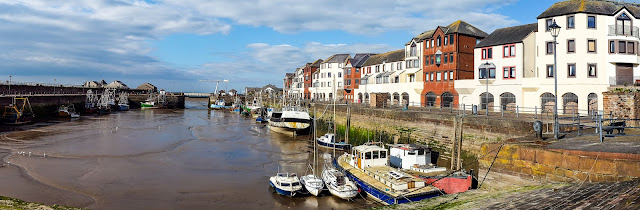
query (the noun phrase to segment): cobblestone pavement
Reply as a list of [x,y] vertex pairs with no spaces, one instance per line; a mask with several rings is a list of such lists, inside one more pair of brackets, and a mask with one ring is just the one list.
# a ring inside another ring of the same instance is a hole
[[490,209],[640,209],[640,181],[627,181],[629,182],[607,183],[590,183],[582,185],[574,185],[556,189],[541,189],[506,197],[492,202],[485,208]]

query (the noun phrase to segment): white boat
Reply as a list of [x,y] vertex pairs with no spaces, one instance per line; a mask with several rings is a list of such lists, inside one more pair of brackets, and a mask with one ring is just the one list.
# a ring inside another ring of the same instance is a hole
[[308,129],[311,124],[311,119],[308,112],[299,109],[295,107],[287,107],[280,112],[274,111],[271,116],[269,120],[269,126],[273,131],[286,134],[291,134],[295,132],[300,132],[304,130]]
[[75,118],[79,118],[80,116],[76,111],[73,103],[68,106],[63,105],[59,108],[58,113],[58,115],[61,117],[68,117]]
[[274,188],[277,193],[281,195],[292,197],[294,196],[302,190],[302,186],[299,179],[295,173],[287,174],[289,173],[277,173],[278,175],[270,177],[269,182],[270,186]]
[[349,150],[351,147],[351,145],[344,142],[336,142],[335,139],[335,134],[331,133],[328,133],[316,139],[316,143],[320,146],[327,148],[334,148],[338,150]]
[[322,174],[322,178],[326,185],[330,193],[335,196],[346,200],[350,200],[356,196],[357,196],[359,190],[355,183],[354,183],[340,171],[332,167],[326,166]]
[[121,92],[119,96],[118,102],[118,106],[120,111],[125,111],[129,110],[129,106],[128,93],[126,92]]
[[[322,179],[316,175],[317,164],[316,160],[317,154],[317,148],[315,144],[314,145],[313,162],[313,166],[309,165],[310,170],[311,168],[312,174],[306,175],[302,177],[301,181],[306,190],[310,193],[315,196],[317,196],[323,191],[324,187],[324,183]],[[316,135],[316,131],[315,122],[314,124],[313,131],[313,135],[315,136]],[[315,113],[315,108],[314,111]]]

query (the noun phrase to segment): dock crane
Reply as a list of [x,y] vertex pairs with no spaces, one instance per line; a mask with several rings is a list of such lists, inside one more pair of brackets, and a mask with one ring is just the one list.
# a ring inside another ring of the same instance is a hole
[[[214,92],[216,99],[215,97],[215,101],[218,101],[218,89],[219,83],[220,81],[224,82],[228,82],[230,81],[225,79],[223,80],[200,80],[200,82],[216,82],[216,87]],[[211,97],[209,97],[209,101],[207,107],[210,108],[211,106]]]

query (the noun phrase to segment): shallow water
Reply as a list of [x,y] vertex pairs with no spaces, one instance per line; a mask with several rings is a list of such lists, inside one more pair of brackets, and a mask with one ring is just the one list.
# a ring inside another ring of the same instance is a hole
[[[307,136],[293,137],[271,132],[265,125],[255,123],[253,119],[223,111],[208,112],[205,108],[206,101],[188,100],[186,110],[134,110],[97,117],[86,117],[68,122],[33,125],[17,132],[3,133],[0,137],[0,155],[5,166],[0,168],[0,195],[49,204],[57,204],[95,209],[207,209],[216,208],[233,209],[318,208],[323,209],[338,208],[342,209],[363,207],[372,203],[360,197],[352,201],[345,201],[329,195],[319,197],[307,196],[291,198],[281,196],[270,191],[267,179],[279,172],[294,172],[300,175],[311,173],[306,169],[312,158],[312,148]],[[319,167],[330,158],[331,150],[319,150]]]

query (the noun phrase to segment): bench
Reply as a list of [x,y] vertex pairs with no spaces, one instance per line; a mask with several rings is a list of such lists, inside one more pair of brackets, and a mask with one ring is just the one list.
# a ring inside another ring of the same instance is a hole
[[626,122],[624,121],[620,121],[616,122],[612,122],[609,126],[604,126],[602,129],[608,134],[613,134],[613,130],[616,129],[618,132],[618,134],[624,134],[624,130],[626,126]]

